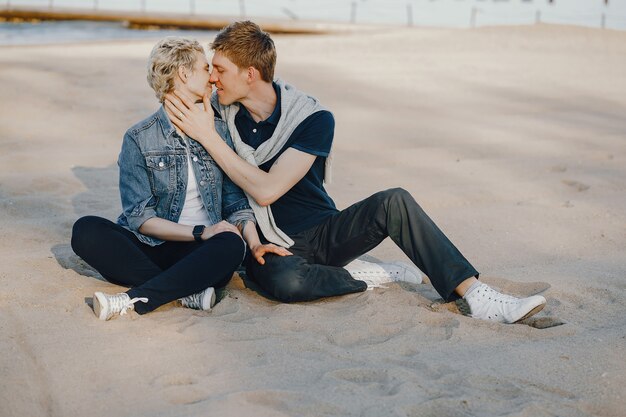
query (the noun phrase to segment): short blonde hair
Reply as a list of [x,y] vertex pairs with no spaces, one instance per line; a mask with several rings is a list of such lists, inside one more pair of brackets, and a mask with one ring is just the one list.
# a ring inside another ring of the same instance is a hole
[[166,94],[172,91],[174,87],[174,81],[176,73],[181,66],[192,71],[196,60],[196,52],[204,53],[204,50],[198,41],[180,37],[166,37],[157,43],[152,50],[149,58],[147,80],[149,84],[155,92],[158,100],[162,103]]
[[269,82],[273,81],[275,67],[277,57],[274,43],[269,34],[265,32],[256,24],[250,21],[240,21],[232,23],[221,30],[220,31],[210,46],[212,50],[223,54],[240,69],[246,69],[251,66],[257,69],[261,76],[262,80]]

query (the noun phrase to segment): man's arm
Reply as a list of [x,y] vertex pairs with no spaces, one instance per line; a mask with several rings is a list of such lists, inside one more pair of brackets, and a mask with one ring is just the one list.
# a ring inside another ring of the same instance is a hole
[[265,254],[272,253],[281,256],[288,256],[293,254],[289,250],[271,243],[263,244],[261,242],[257,232],[255,223],[251,222],[247,222],[243,228],[242,233],[243,237],[248,244],[251,253],[254,258],[259,264],[264,265],[265,261],[263,257]]
[[215,134],[219,138],[199,141],[231,180],[253,197],[259,205],[266,206],[271,204],[282,196],[304,177],[314,163],[316,156],[291,148],[287,149],[274,163],[268,173],[242,159]]
[[[252,196],[259,205],[264,206],[271,204],[282,196],[304,177],[314,163],[316,156],[290,147],[277,159],[268,173],[250,164],[238,156],[221,138],[214,128],[214,113],[209,101],[208,94],[203,97],[204,110],[200,109],[190,101],[183,97],[179,98],[169,94],[165,103],[168,114],[173,123],[191,137],[201,143],[208,152],[231,180]],[[188,100],[189,104],[180,100]]]

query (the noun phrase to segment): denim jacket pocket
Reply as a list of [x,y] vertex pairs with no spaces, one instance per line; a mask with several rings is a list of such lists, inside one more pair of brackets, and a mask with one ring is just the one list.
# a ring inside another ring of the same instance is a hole
[[206,154],[202,156],[203,166],[203,170],[205,174],[205,180],[207,180],[212,184],[217,184],[221,183],[222,179],[222,172],[217,164],[210,155]]
[[151,187],[154,194],[158,195],[164,193],[170,192],[174,190],[176,183],[176,171],[175,167],[176,159],[174,155],[168,154],[145,154],[146,165],[149,173]]

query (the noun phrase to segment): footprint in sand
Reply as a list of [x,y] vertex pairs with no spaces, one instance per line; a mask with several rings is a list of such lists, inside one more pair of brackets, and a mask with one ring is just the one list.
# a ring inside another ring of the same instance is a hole
[[453,417],[464,417],[474,415],[480,415],[468,412],[468,400],[454,398],[450,396],[447,396],[443,398],[435,398],[426,400],[417,405],[406,406],[401,408],[402,412],[400,415],[408,417],[442,416]]
[[[316,396],[285,390],[279,390],[261,389],[251,391],[239,392],[228,395],[221,403],[227,406],[237,404],[236,409],[232,409],[231,413],[220,413],[226,415],[235,415],[267,417],[300,416],[342,416],[348,414],[346,410],[336,406]],[[212,412],[206,415],[213,415]]]
[[198,379],[190,375],[184,374],[171,374],[167,375],[163,375],[155,379],[153,385],[157,385],[162,387],[179,386],[193,385],[198,383]]
[[[418,331],[426,337],[431,342],[443,342],[451,339],[460,325],[460,321],[453,317],[441,315],[424,319],[424,324],[418,327]],[[431,308],[431,310],[436,311],[436,310]]]
[[326,335],[328,342],[333,345],[342,347],[363,346],[372,346],[384,343],[396,337],[406,334],[408,330],[413,329],[414,325],[411,321],[402,320],[396,323],[385,323],[384,325],[372,323],[366,330],[361,328],[355,328],[345,329],[340,332],[331,332]]
[[392,377],[390,377],[387,370],[379,370],[363,368],[349,368],[345,369],[341,369],[329,372],[326,375],[336,379],[345,381],[369,388],[374,388],[380,396],[381,395],[388,396],[397,394],[402,383],[398,383],[396,379]]
[[172,374],[160,376],[153,381],[152,385],[162,390],[164,396],[171,404],[191,404],[203,401],[209,398],[210,394],[198,384],[198,379],[190,375],[182,374]]
[[588,185],[577,181],[571,180],[562,180],[562,183],[568,186],[573,188],[577,191],[580,192],[588,190],[591,187]]
[[359,384],[363,384],[378,383],[383,384],[389,381],[388,371],[384,370],[378,370],[362,368],[351,368],[347,369],[341,369],[329,372],[329,375],[335,378]]

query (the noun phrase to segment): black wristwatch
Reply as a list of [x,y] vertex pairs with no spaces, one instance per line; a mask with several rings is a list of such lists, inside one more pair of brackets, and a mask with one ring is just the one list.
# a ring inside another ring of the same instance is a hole
[[205,229],[205,226],[203,225],[197,225],[195,226],[194,227],[192,233],[196,242],[202,242],[202,235]]

